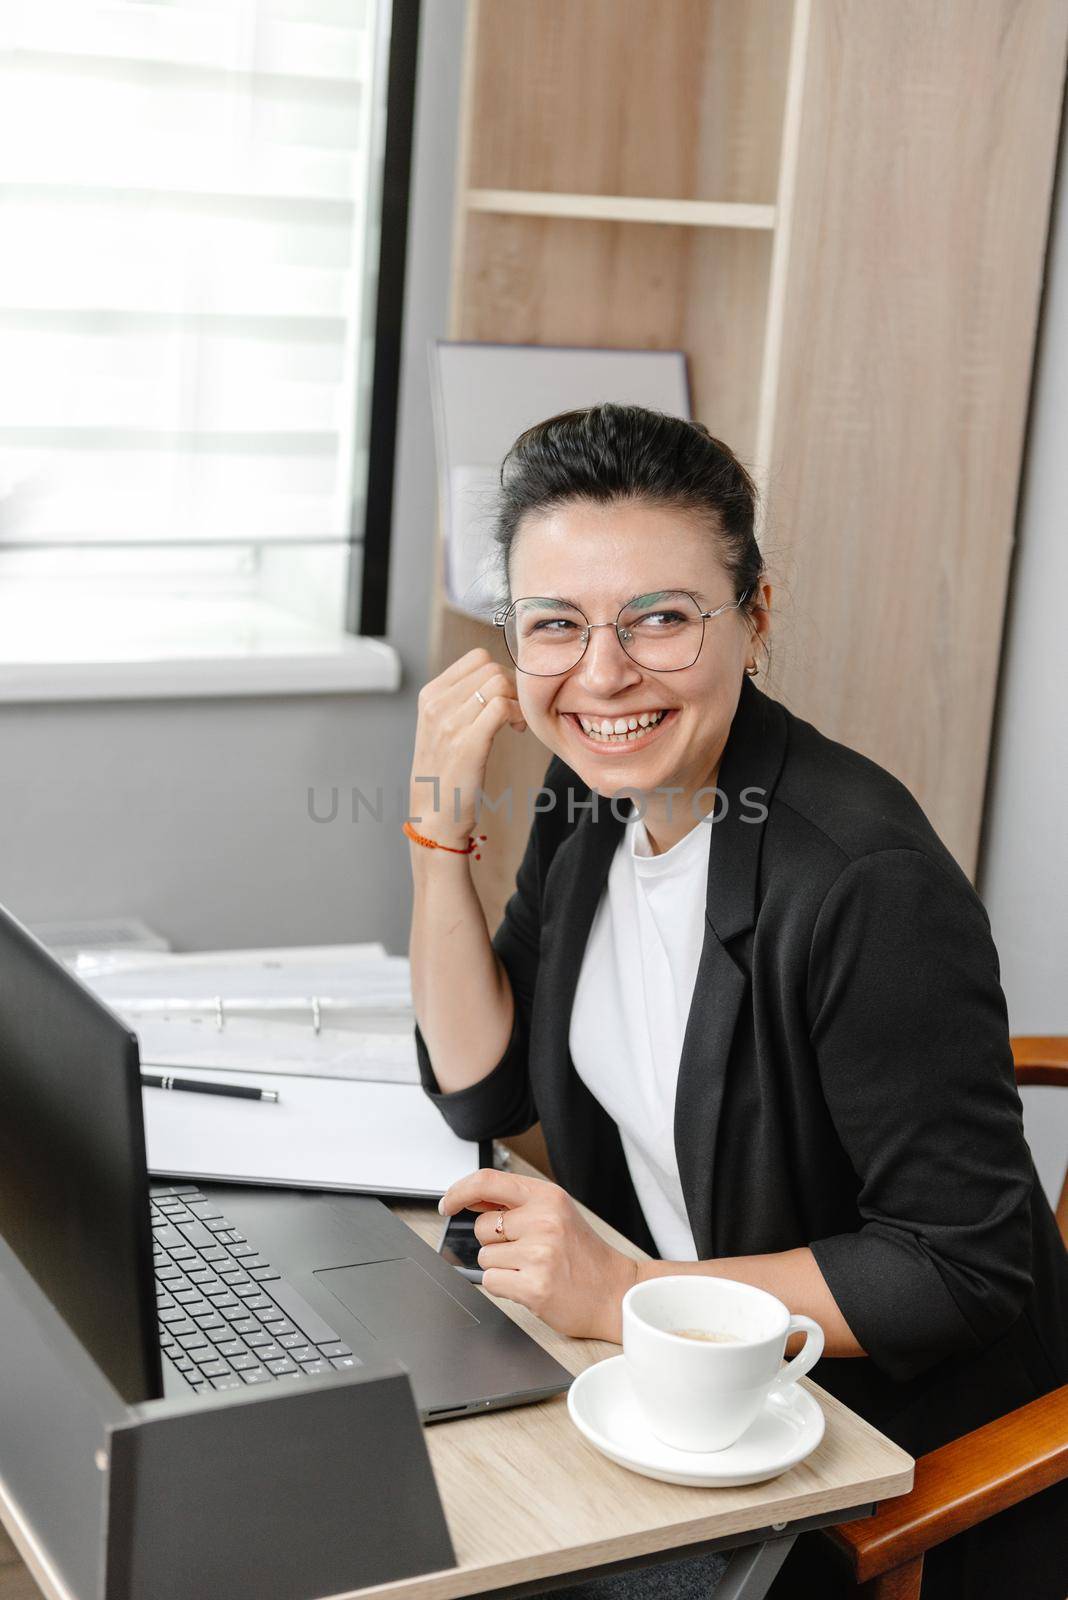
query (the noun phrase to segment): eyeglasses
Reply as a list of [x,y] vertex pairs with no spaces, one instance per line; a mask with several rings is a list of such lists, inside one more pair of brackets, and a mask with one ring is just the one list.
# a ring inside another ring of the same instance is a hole
[[590,623],[580,609],[566,602],[548,597],[522,597],[494,614],[493,623],[502,629],[508,653],[518,670],[532,675],[549,676],[570,672],[581,660],[594,627],[614,626],[622,649],[636,664],[660,672],[682,670],[694,664],[702,648],[706,621],[743,605],[749,596],[749,589],[738,600],[704,612],[692,593],[672,589],[638,597],[621,608],[614,622]]

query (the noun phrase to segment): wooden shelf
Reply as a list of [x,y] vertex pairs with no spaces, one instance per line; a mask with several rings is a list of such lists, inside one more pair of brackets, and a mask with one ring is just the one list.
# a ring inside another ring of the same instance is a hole
[[467,191],[466,204],[470,210],[518,215],[601,221],[620,221],[680,226],[771,230],[775,227],[776,209],[773,205],[554,192],[480,188]]

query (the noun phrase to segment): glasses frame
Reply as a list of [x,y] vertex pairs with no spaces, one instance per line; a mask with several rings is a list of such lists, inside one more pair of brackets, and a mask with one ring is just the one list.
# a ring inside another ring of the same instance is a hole
[[[682,590],[664,590],[659,593],[685,594],[697,608],[702,625],[701,639],[693,659],[686,667],[664,668],[649,668],[632,656],[623,639],[619,619],[628,608],[629,602],[621,606],[614,622],[590,623],[578,606],[571,606],[585,621],[582,650],[571,666],[552,673],[536,673],[521,667],[509,647],[505,628],[509,617],[524,599],[553,599],[547,596],[519,597],[493,614],[493,624],[501,629],[507,652],[517,670],[533,676],[561,676],[575,669],[584,657],[592,630],[597,627],[614,627],[620,646],[631,660],[644,670],[659,673],[686,670],[698,661],[703,645],[706,621],[727,611],[740,608],[749,598],[752,592],[750,587],[737,600],[706,611],[701,611],[699,601],[691,592]],[[553,601],[557,604],[571,604],[565,602]]]

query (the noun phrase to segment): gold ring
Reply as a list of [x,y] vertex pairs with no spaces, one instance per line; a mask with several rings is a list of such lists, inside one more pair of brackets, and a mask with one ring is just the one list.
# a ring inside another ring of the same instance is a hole
[[506,1237],[504,1227],[504,1213],[499,1211],[494,1231],[496,1235]]
[[478,688],[474,692],[474,697],[485,707],[488,703],[487,701]]

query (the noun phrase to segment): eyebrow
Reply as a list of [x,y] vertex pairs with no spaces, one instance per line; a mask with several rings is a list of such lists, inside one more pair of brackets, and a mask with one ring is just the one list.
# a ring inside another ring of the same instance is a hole
[[699,595],[695,589],[680,589],[677,585],[674,589],[657,589],[651,590],[651,594],[637,595],[632,595],[629,600],[624,600],[624,605],[653,605],[665,595],[692,595],[697,605],[705,605],[705,600]]
[[[703,608],[709,605],[707,597],[699,590],[684,590],[677,586],[657,591],[647,592],[634,595],[620,603],[619,609],[641,602],[654,603],[666,595],[683,592],[691,594]],[[579,610],[584,609],[577,601],[560,596],[540,596],[535,597],[552,603],[569,605]]]

